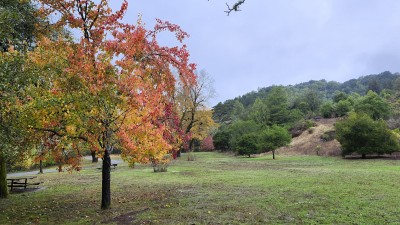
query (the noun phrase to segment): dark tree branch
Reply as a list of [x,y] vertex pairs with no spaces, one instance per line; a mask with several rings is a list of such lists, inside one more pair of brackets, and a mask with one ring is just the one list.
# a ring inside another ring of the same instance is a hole
[[[37,131],[46,132],[50,133],[54,136],[63,137],[68,135],[66,135],[61,133],[55,130],[46,128],[38,128],[34,127],[36,128],[32,128]],[[74,139],[78,139],[88,142],[88,138],[81,135],[77,135],[79,136],[67,136],[70,138]]]
[[226,4],[228,8],[228,10],[224,11],[227,13],[228,17],[232,11],[238,12],[236,11],[241,11],[239,7],[246,1],[244,0],[240,0],[236,2],[232,7],[227,3]]

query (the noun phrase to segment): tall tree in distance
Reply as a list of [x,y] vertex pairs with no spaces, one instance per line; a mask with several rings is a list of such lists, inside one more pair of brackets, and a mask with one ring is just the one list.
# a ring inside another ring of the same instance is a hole
[[290,113],[288,109],[289,104],[288,103],[288,98],[287,93],[284,87],[282,86],[274,86],[268,95],[265,100],[265,103],[267,107],[269,115],[269,124],[267,125],[280,125],[288,122]]
[[209,135],[204,135],[204,130],[208,129],[216,125],[212,119],[212,115],[211,111],[207,107],[207,102],[215,95],[215,91],[213,85],[213,80],[209,76],[205,70],[200,70],[202,71],[197,72],[197,83],[190,86],[180,85],[176,93],[175,100],[178,112],[180,116],[180,127],[187,137],[187,147],[190,151],[193,146],[193,137],[200,137],[204,138]]
[[387,119],[390,115],[392,110],[389,102],[385,99],[381,97],[376,93],[373,91],[369,90],[365,96],[361,97],[359,101],[356,103],[354,108],[357,113],[363,113],[368,114],[371,118],[375,120],[382,119]]
[[263,100],[259,98],[257,98],[251,107],[250,115],[251,119],[258,123],[264,126],[267,126],[269,123],[270,116],[269,114],[269,110],[267,106]]

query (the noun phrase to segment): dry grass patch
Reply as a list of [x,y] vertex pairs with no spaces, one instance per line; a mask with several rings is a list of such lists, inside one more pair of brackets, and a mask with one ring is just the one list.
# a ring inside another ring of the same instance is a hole
[[318,121],[316,121],[316,126],[312,128],[314,130],[311,133],[307,131],[303,132],[300,136],[293,138],[289,146],[283,147],[278,149],[275,153],[282,155],[317,155],[318,150],[318,155],[325,156],[339,156],[341,151],[340,148],[340,143],[336,140],[329,141],[325,141],[321,140],[321,136],[326,132],[334,129],[334,124],[337,119],[321,119]]

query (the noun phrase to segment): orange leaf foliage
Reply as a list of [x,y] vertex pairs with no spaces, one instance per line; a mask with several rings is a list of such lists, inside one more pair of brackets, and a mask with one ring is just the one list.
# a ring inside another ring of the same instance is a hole
[[[55,40],[44,39],[38,44],[38,48],[31,55],[30,60],[36,69],[43,71],[42,75],[46,85],[33,88],[36,97],[31,102],[31,106],[36,110],[32,118],[32,127],[55,135],[63,143],[71,143],[55,147],[55,158],[63,158],[59,155],[67,149],[76,149],[80,142],[89,143],[91,149],[100,153],[117,148],[122,149],[122,156],[131,162],[155,162],[163,160],[165,155],[181,143],[183,132],[179,130],[179,123],[173,100],[175,89],[176,79],[171,69],[174,68],[179,74],[180,83],[191,85],[197,81],[194,73],[195,65],[189,62],[189,54],[185,45],[173,47],[160,46],[157,41],[158,33],[165,31],[172,32],[180,43],[189,36],[176,25],[158,20],[153,30],[147,30],[140,20],[134,25],[121,23],[121,20],[128,6],[127,0],[123,2],[120,10],[113,12],[108,5],[108,1],[102,0],[97,4],[88,0],[39,0],[42,4],[41,12],[45,15],[57,13],[60,17],[55,26],[81,29],[82,33],[80,40],[76,42],[63,38]],[[69,158],[65,163],[77,164],[76,160]],[[81,157],[78,150],[75,158]]]

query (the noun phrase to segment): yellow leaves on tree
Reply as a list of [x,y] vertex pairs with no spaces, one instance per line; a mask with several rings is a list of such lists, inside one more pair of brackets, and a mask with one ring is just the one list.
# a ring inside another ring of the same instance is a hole
[[198,111],[197,112],[195,118],[195,120],[198,122],[192,127],[191,132],[192,133],[191,137],[200,140],[202,140],[209,136],[212,131],[217,129],[218,126],[212,118],[212,114],[213,114],[212,110],[202,109]]
[[[189,63],[189,54],[185,45],[174,47],[160,46],[157,41],[158,33],[165,31],[172,32],[180,43],[188,36],[179,26],[158,19],[153,30],[147,30],[140,21],[135,25],[120,23],[128,4],[125,0],[119,10],[113,13],[106,0],[101,0],[97,5],[94,1],[40,0],[43,6],[41,10],[46,16],[55,13],[61,14],[55,26],[82,30],[80,41],[76,42],[66,38],[59,38],[55,40],[43,39],[31,57],[32,68],[38,75],[40,84],[31,88],[32,101],[28,105],[27,109],[31,109],[31,125],[35,130],[49,133],[60,142],[56,147],[56,158],[60,158],[66,151],[68,156],[72,156],[80,157],[79,142],[89,143],[91,149],[99,152],[103,157],[103,189],[102,208],[108,208],[110,203],[109,185],[110,167],[109,153],[115,148],[120,148],[124,158],[132,162],[150,162],[155,163],[163,161],[164,157],[181,138],[181,133],[178,125],[179,121],[174,105],[174,96],[176,80],[170,69],[174,68],[178,73],[180,82],[184,87],[196,84],[194,73],[195,65]],[[69,157],[66,163],[76,163]]]
[[213,129],[215,129],[216,125],[212,118],[212,111],[206,108],[206,104],[208,100],[214,96],[213,81],[204,70],[197,73],[197,82],[188,86],[180,85],[176,92],[175,101],[180,120],[179,125],[186,135],[186,147],[190,150],[192,149],[193,139],[201,140],[207,137]]

